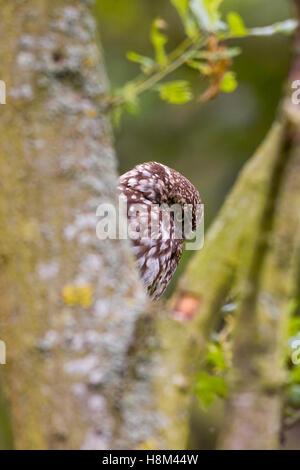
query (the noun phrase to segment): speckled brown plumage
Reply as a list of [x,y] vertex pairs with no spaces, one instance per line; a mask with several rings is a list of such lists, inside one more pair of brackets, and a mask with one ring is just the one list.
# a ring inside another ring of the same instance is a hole
[[[118,189],[120,194],[127,199],[128,209],[127,214],[129,223],[136,224],[139,238],[132,240],[134,251],[141,276],[149,295],[153,299],[157,299],[162,295],[169,283],[177,267],[182,255],[184,239],[184,233],[178,238],[175,234],[175,215],[171,213],[167,226],[161,212],[153,210],[153,204],[168,207],[177,204],[183,209],[185,204],[191,205],[191,229],[195,230],[200,221],[196,211],[201,203],[198,191],[186,178],[176,171],[162,164],[154,162],[149,162],[137,166],[133,169],[120,177]],[[153,219],[158,223],[154,238],[149,236],[149,225],[153,229]],[[137,203],[141,210],[136,214]],[[152,207],[152,220],[149,216]]]

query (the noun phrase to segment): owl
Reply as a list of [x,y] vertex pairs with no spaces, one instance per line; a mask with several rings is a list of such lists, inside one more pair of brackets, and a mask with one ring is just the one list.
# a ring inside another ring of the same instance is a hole
[[189,180],[178,172],[162,164],[155,162],[149,162],[138,165],[133,169],[120,177],[118,187],[119,195],[127,203],[128,232],[132,242],[138,268],[145,287],[151,299],[155,300],[159,299],[167,287],[178,265],[182,255],[184,242],[188,233],[194,232],[200,224],[202,216],[202,207],[199,193]]

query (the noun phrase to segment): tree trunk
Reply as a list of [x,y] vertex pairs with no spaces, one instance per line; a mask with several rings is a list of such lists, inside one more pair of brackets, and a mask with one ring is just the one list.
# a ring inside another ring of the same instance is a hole
[[[161,347],[160,370],[156,375],[160,392],[158,405],[168,418],[168,425],[165,430],[164,434],[170,448],[186,448],[190,431],[190,422],[189,409],[191,405],[194,409],[193,391],[198,375],[204,363],[208,339],[212,331],[217,330],[224,318],[219,313],[230,297],[239,298],[245,287],[244,282],[253,249],[267,192],[272,166],[282,142],[283,126],[276,122],[265,141],[251,160],[247,163],[220,213],[207,234],[204,249],[196,254],[186,270],[173,297],[167,305],[167,309],[172,315],[161,314],[157,318],[157,330],[160,337]],[[184,316],[185,312],[180,310],[184,304],[183,300],[191,297],[198,300],[199,305],[192,319],[186,323],[175,322],[173,318],[174,314]]]
[[[227,406],[226,422],[228,426],[221,437],[220,446],[226,449],[262,449],[269,450],[278,448],[281,430],[282,389],[285,383],[284,355],[291,301],[299,294],[298,280],[299,276],[300,232],[300,216],[299,212],[300,196],[300,116],[299,107],[291,102],[292,82],[300,76],[300,25],[295,36],[295,53],[291,71],[287,86],[287,95],[283,101],[280,118],[283,128],[282,140],[275,158],[263,212],[252,255],[245,293],[242,298],[236,322],[233,351],[234,355],[234,363],[232,393]],[[300,19],[300,0],[295,1]]]
[[[5,341],[7,350],[6,365],[0,366],[2,390],[9,406],[0,400],[0,435],[2,448],[15,447],[19,449],[83,448],[88,449],[133,448],[153,434],[152,421],[146,425],[148,400],[147,375],[125,373],[130,364],[134,364],[132,346],[135,340],[136,323],[146,305],[145,295],[137,275],[129,244],[126,240],[98,240],[96,236],[96,209],[101,202],[115,203],[117,174],[116,163],[108,120],[100,103],[107,86],[102,54],[95,39],[96,29],[89,0],[33,0],[29,2],[0,0],[2,23],[0,33],[0,76],[7,86],[7,104],[1,107],[0,173],[1,177],[0,221],[0,260],[1,264],[0,285],[0,339]],[[133,427],[144,428],[143,433],[131,433]],[[124,394],[125,383],[129,392]]]

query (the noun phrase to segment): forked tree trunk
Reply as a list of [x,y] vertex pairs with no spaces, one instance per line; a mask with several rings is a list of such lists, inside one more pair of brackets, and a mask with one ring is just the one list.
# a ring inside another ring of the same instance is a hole
[[[238,296],[245,291],[245,281],[250,288],[242,298],[237,320],[235,375],[232,398],[229,405],[232,426],[220,446],[249,448],[257,443],[252,436],[261,435],[260,447],[269,448],[277,446],[280,412],[280,389],[282,382],[282,333],[287,317],[272,314],[285,311],[294,288],[293,253],[298,244],[299,158],[299,136],[289,130],[300,122],[298,114],[285,106],[284,115],[273,128],[262,147],[246,167],[207,237],[205,249],[194,258],[169,306],[170,310],[183,308],[185,296],[200,304],[194,319],[186,325],[175,322],[162,311],[154,322],[146,315],[140,316],[147,302],[136,273],[128,241],[99,241],[95,234],[97,206],[102,202],[114,202],[117,173],[109,125],[100,103],[102,94],[107,91],[102,57],[95,40],[95,26],[89,0],[33,0],[29,2],[0,0],[2,23],[0,31],[0,79],[7,83],[7,105],[1,105],[0,174],[0,337],[7,345],[7,365],[1,365],[0,416],[0,444],[2,448],[148,448],[184,448],[189,432],[188,411],[192,387],[201,363],[208,334],[219,321],[219,310],[230,293]],[[264,420],[253,418],[259,405]],[[261,222],[267,213],[267,222],[261,235]],[[241,409],[246,394],[250,406]],[[257,308],[263,292],[264,309]],[[272,433],[265,433],[265,423],[272,427]],[[153,380],[158,393],[152,393],[150,386]],[[269,362],[275,372],[270,378]],[[264,352],[261,356],[262,337]]]

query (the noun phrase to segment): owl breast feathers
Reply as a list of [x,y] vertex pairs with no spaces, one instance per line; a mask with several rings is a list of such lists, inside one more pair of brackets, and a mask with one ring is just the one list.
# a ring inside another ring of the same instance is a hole
[[176,171],[164,165],[154,162],[149,162],[137,166],[120,177],[118,189],[121,196],[127,203],[127,213],[129,228],[129,235],[131,239],[138,266],[142,279],[150,297],[156,300],[163,294],[175,271],[182,255],[184,241],[186,237],[186,228],[183,229],[183,219],[185,226],[190,226],[190,231],[194,231],[199,225],[202,215],[201,202],[199,194],[195,187],[186,178]]

